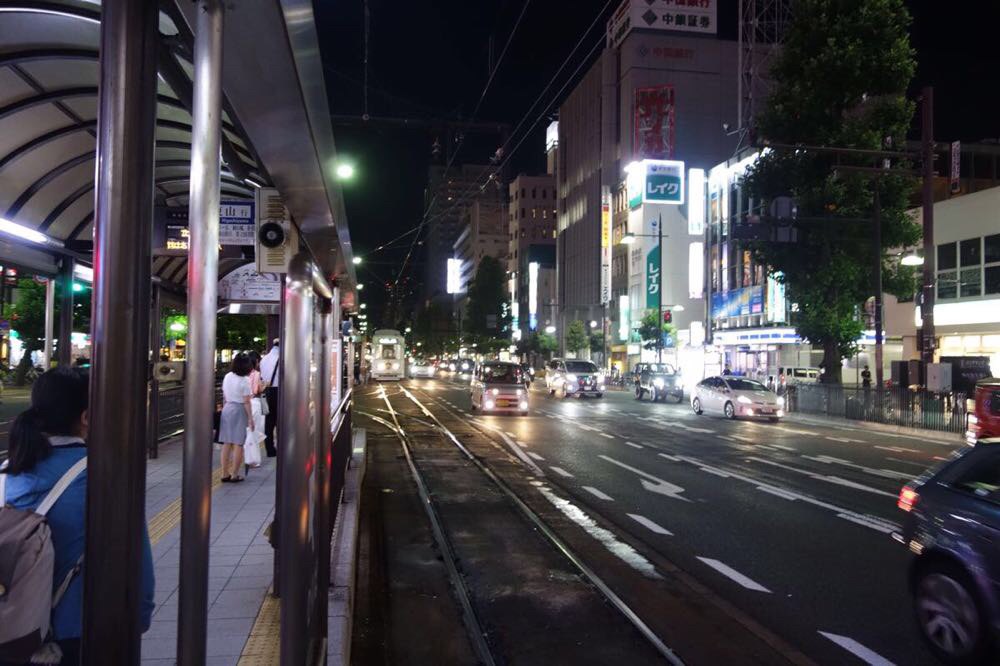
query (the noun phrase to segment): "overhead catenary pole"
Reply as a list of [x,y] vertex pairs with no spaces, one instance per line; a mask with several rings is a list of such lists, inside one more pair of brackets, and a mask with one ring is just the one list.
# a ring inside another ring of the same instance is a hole
[[663,239],[662,226],[662,213],[660,213],[658,218],[657,229],[657,249],[658,255],[657,266],[658,270],[657,279],[658,280],[657,287],[658,300],[657,315],[657,336],[656,340],[657,356],[657,363],[662,363],[663,304],[662,300],[663,288],[663,278],[662,274],[663,258],[663,252],[662,245]]
[[[146,460],[145,448],[148,333],[157,73],[156,62],[159,10],[157,3],[105,0],[101,7],[99,85],[96,140],[93,309],[91,324],[92,356],[90,384],[85,563],[83,570],[82,663],[88,666],[125,666],[139,663],[141,640],[142,566],[144,549]],[[60,330],[60,360],[67,361],[70,341],[67,329]],[[64,265],[64,283],[72,293],[72,266]],[[62,314],[72,324],[72,310]]]
[[212,457],[211,439],[212,421],[215,409],[215,358],[220,198],[220,165],[224,4],[222,0],[201,0],[197,3],[193,65],[192,154],[191,165],[189,224],[187,375],[185,399],[180,570],[177,655],[179,666],[199,666],[205,663],[210,532]]
[[72,362],[72,347],[71,338],[73,323],[72,319],[74,304],[73,288],[75,261],[72,257],[64,257],[61,262],[59,278],[62,289],[60,300],[60,310],[57,353],[58,364],[62,366],[69,366]]
[[935,149],[933,135],[933,88],[928,86],[922,89],[922,207],[923,249],[924,259],[922,275],[922,295],[920,312],[922,323],[919,338],[921,360],[925,366],[934,361],[935,336],[934,314],[936,257],[934,239],[933,181],[934,175],[934,159]]

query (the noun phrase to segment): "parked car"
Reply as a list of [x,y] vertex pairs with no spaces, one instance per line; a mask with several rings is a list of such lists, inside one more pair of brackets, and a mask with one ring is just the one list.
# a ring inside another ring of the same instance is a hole
[[423,359],[415,359],[410,362],[408,368],[410,378],[431,378],[435,377],[437,369],[433,362]]
[[603,397],[605,389],[605,377],[593,362],[582,360],[574,360],[554,359],[548,363],[546,370],[546,387],[551,395],[558,395],[563,398],[572,395],[589,395],[599,398]]
[[472,375],[470,397],[473,410],[480,409],[485,412],[512,412],[526,414],[528,410],[528,401],[527,390],[524,384],[524,375],[518,363],[490,361],[479,364]]
[[671,364],[641,363],[636,366],[633,374],[635,378],[634,382],[635,398],[641,401],[646,394],[655,402],[668,396],[673,397],[678,404],[682,402],[684,397],[684,388],[681,376]]
[[781,367],[778,374],[784,374],[786,378],[786,382],[791,385],[798,384],[814,384],[819,383],[822,370],[818,368],[806,367]]
[[1000,656],[996,649],[1000,633],[1000,444],[981,445],[958,450],[951,459],[902,488],[897,504],[906,514],[901,533],[893,533],[893,538],[907,546],[914,555],[909,567],[908,578],[918,628],[929,649],[942,661],[949,664],[997,664]]
[[974,445],[981,441],[1000,438],[1000,378],[990,378],[981,380],[976,383],[973,399],[974,403],[968,414],[967,423],[966,439],[968,443]]
[[775,423],[784,415],[784,398],[779,396],[758,381],[732,376],[717,376],[706,378],[696,385],[691,402],[691,407],[696,414],[709,413],[719,413],[730,419],[741,417],[752,418],[766,418]]

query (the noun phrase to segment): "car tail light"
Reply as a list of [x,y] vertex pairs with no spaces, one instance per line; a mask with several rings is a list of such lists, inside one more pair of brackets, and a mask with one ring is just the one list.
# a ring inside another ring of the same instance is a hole
[[904,486],[901,490],[897,504],[898,508],[908,512],[912,510],[919,498],[917,491],[909,486]]

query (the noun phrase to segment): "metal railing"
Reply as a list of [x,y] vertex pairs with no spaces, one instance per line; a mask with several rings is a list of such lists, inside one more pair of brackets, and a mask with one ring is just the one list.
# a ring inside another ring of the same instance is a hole
[[827,416],[868,422],[962,434],[966,429],[966,395],[962,393],[935,393],[907,387],[894,387],[881,389],[818,384],[800,384],[789,387],[786,400],[788,411]]

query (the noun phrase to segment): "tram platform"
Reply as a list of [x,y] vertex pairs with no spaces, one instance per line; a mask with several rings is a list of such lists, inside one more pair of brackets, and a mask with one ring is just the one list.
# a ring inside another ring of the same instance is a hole
[[[279,662],[279,600],[270,595],[274,572],[274,552],[265,533],[274,519],[276,458],[264,458],[261,467],[250,470],[244,483],[222,484],[217,446],[213,456],[210,562],[208,582],[207,665],[216,666],[274,664]],[[178,622],[179,584],[182,453],[180,438],[162,444],[158,458],[147,462],[146,508],[156,577],[155,609],[150,629],[142,636],[142,665],[147,666],[173,666],[176,662]],[[345,625],[351,593],[354,515],[344,511],[344,525],[334,545],[334,586],[330,590],[329,663],[338,663],[350,625]],[[357,483],[358,471],[349,472],[345,493],[350,494]],[[354,455],[363,460],[363,447]]]

